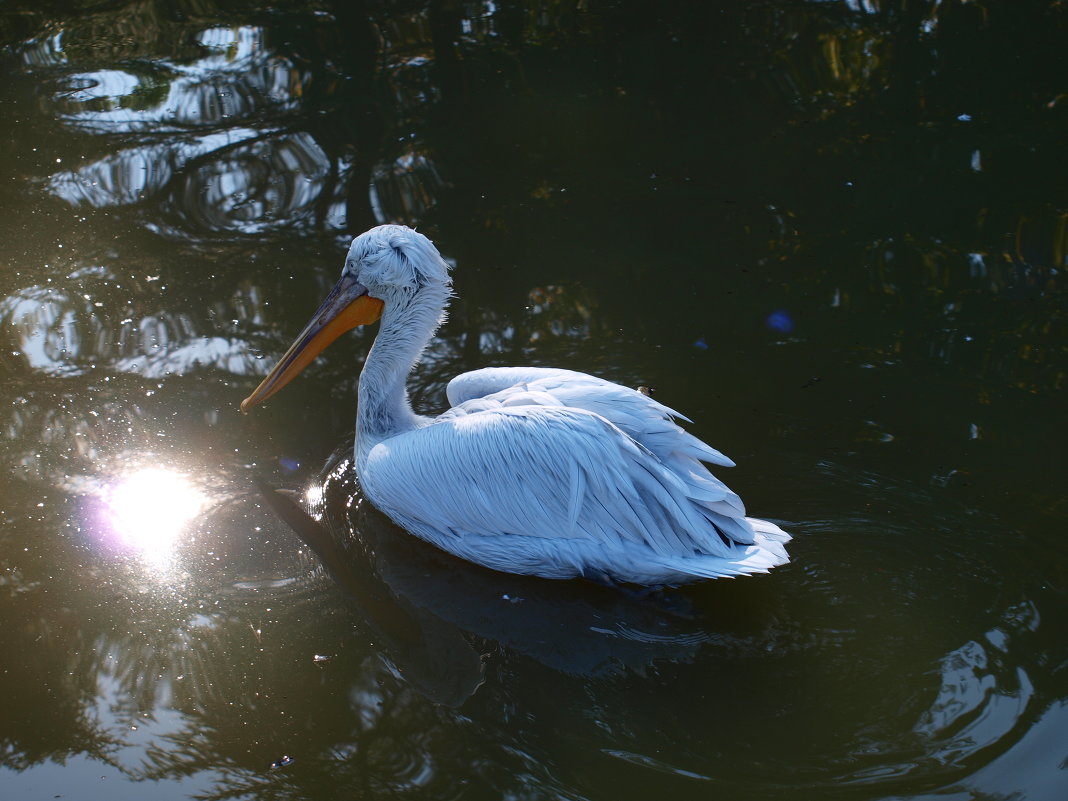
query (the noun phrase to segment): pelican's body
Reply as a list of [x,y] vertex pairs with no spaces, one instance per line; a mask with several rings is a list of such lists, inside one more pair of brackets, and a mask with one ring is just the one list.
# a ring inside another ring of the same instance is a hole
[[451,408],[435,419],[414,414],[408,401],[405,379],[442,319],[451,291],[447,268],[429,239],[403,226],[380,226],[354,239],[339,285],[282,361],[243,405],[244,409],[273,394],[343,330],[381,316],[381,329],[360,376],[355,456],[360,483],[371,502],[402,527],[452,554],[497,570],[553,578],[587,577],[649,585],[674,584],[698,579],[761,572],[789,561],[783,544],[791,537],[772,523],[746,517],[740,498],[709,472],[703,463],[731,466],[731,461],[675,424],[679,414],[639,392],[583,373],[547,368],[487,368],[456,376],[446,389]]

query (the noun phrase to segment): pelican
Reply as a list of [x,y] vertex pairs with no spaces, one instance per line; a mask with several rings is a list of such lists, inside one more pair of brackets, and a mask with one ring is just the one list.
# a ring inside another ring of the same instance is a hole
[[445,391],[451,408],[435,418],[415,414],[409,402],[405,380],[442,322],[452,292],[448,266],[428,237],[402,225],[380,225],[353,239],[340,279],[298,338],[240,408],[244,412],[275,394],[345,331],[381,320],[380,329],[366,360],[359,381],[355,452],[356,471],[366,497],[399,526],[449,553],[495,570],[560,579],[582,576],[600,582],[656,586],[764,572],[789,560],[784,545],[791,537],[772,522],[747,517],[740,498],[707,470],[705,463],[733,467],[733,461],[684,430],[675,421],[692,421],[643,393],[593,376],[564,369],[529,367],[484,368],[451,379]]

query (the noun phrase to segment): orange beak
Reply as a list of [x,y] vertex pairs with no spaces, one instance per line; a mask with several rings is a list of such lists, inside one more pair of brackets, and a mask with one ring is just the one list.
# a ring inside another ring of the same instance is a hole
[[280,360],[252,394],[240,404],[241,412],[247,412],[254,406],[268,399],[287,384],[343,333],[357,326],[373,323],[381,317],[383,302],[368,295],[365,287],[345,273],[307,325]]

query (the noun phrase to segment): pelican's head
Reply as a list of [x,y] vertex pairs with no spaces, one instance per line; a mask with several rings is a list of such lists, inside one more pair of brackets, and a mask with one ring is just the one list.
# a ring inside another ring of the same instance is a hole
[[382,225],[367,231],[354,239],[347,255],[340,279],[303,331],[255,391],[241,403],[241,410],[245,411],[269,398],[289,382],[341,334],[357,326],[376,322],[382,314],[384,307],[406,307],[423,292],[430,292],[438,306],[437,314],[450,293],[448,268],[430,239],[403,225]]
[[427,237],[406,226],[398,225],[381,225],[362,234],[353,240],[346,259],[343,275],[349,275],[367,290],[367,294],[389,305],[396,303],[404,304],[426,287],[448,288],[450,282],[447,265],[434,245]]

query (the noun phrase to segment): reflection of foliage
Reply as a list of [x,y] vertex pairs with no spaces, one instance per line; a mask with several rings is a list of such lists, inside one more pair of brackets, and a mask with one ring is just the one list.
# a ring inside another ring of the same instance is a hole
[[170,89],[171,83],[177,76],[174,70],[165,67],[155,68],[138,65],[139,69],[130,71],[138,78],[136,88],[120,100],[122,108],[128,108],[138,110],[145,110],[155,108],[166,99]]
[[[0,627],[4,632],[4,648],[0,650],[0,671],[11,689],[5,696],[4,713],[0,718],[0,765],[19,770],[49,759],[63,762],[70,754],[85,753],[108,763],[120,743],[106,731],[94,712],[97,690],[94,633],[84,627],[84,610],[71,603],[68,593],[48,592],[54,581],[44,571],[62,569],[58,564],[50,567],[22,558],[0,560]],[[33,541],[33,535],[60,525],[56,518],[47,514],[40,529],[21,520],[19,528],[30,537],[20,541],[9,522],[19,510],[12,493],[5,488],[5,517],[0,533],[6,551],[16,551],[16,543]]]

